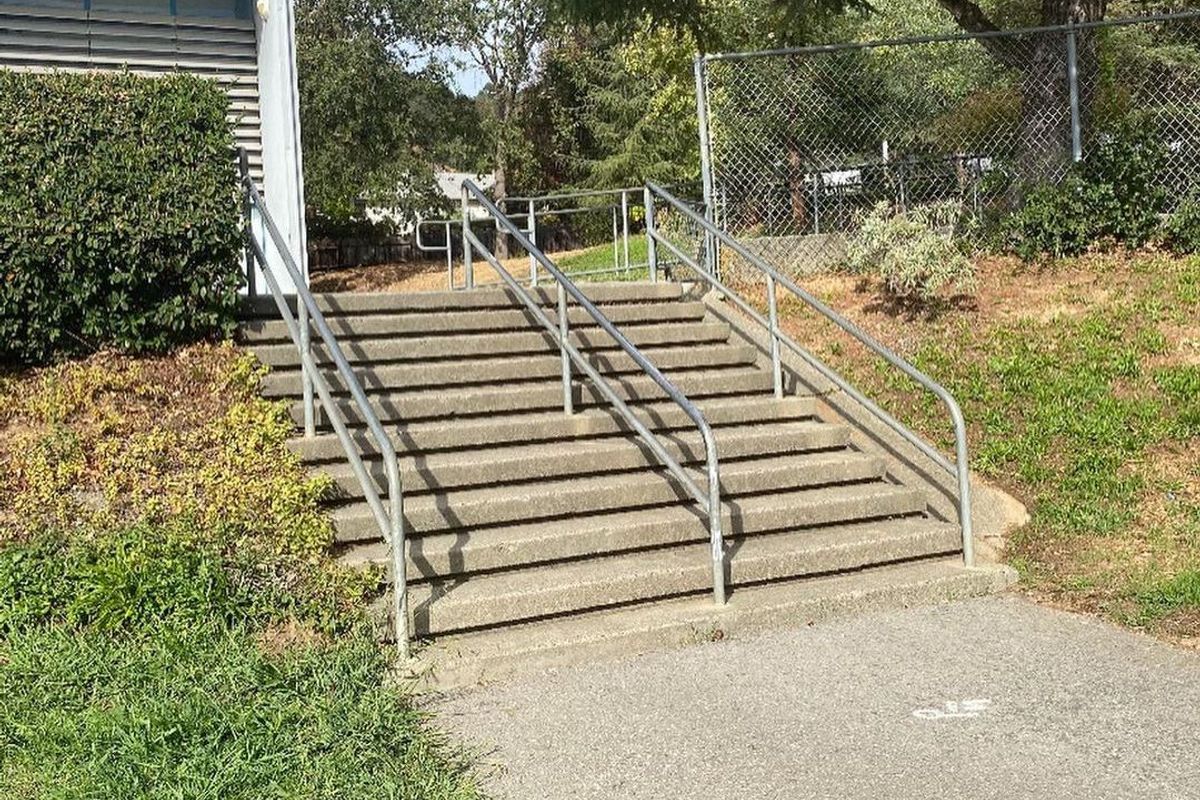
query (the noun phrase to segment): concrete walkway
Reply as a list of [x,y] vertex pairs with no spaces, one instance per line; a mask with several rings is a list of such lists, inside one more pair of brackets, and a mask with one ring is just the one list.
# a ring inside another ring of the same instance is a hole
[[901,798],[1138,798],[1200,798],[1200,657],[1096,620],[1047,609],[1012,596],[863,616],[850,620],[563,671],[443,699],[436,704],[441,722],[482,753],[487,787],[498,798],[656,798],[817,798],[897,800]]

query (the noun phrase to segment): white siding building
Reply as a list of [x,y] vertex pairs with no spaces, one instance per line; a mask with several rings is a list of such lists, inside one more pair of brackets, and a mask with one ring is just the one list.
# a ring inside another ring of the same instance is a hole
[[249,151],[252,173],[262,187],[271,212],[301,264],[305,263],[304,203],[295,60],[293,0],[237,0],[0,0],[0,68],[23,70],[120,70],[149,75],[183,71],[210,77],[226,88],[231,98],[231,118],[238,143]]

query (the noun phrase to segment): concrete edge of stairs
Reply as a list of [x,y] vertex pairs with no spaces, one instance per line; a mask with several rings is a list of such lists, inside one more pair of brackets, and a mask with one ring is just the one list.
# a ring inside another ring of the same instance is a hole
[[751,634],[759,631],[816,624],[859,613],[940,603],[1001,592],[1017,582],[1016,572],[1008,566],[963,567],[957,558],[889,565],[842,574],[738,588],[723,607],[715,606],[708,594],[530,623],[472,635],[444,637],[418,651],[407,663],[397,665],[393,678],[418,692],[447,692],[600,660],[608,661]]

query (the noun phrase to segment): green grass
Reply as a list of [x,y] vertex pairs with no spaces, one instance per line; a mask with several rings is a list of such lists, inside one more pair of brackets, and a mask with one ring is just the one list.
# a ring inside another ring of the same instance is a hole
[[[569,274],[612,269],[614,265],[612,242],[608,242],[557,258],[551,254],[559,267]],[[623,270],[604,275],[597,275],[595,279],[612,280],[645,280],[648,275],[647,269],[636,265],[648,263],[648,247],[647,238],[643,235],[631,235],[629,241],[629,258],[632,268],[628,271]],[[623,265],[624,256],[623,249],[618,242],[618,254]]]
[[[1028,585],[1077,607],[1098,611],[1130,624],[1150,626],[1200,609],[1200,367],[1171,356],[1173,346],[1195,346],[1168,337],[1194,336],[1200,308],[1200,261],[1144,260],[1096,267],[1112,290],[1106,300],[1083,303],[1083,314],[1047,314],[1032,301],[1022,314],[978,318],[976,311],[951,311],[895,326],[915,364],[947,387],[959,400],[970,425],[972,468],[1017,493],[1030,506],[1032,522],[1012,540],[1009,557]],[[823,352],[886,406],[947,449],[953,444],[943,406],[930,396],[920,394],[896,371],[831,345]]]
[[455,800],[478,797],[468,766],[390,679],[392,650],[377,643],[360,604],[379,588],[377,575],[340,568],[328,552],[329,525],[317,506],[321,492],[285,447],[292,427],[285,410],[256,397],[257,371],[230,349],[198,347],[153,360],[100,356],[6,379],[0,390],[0,797],[128,799],[396,798]]

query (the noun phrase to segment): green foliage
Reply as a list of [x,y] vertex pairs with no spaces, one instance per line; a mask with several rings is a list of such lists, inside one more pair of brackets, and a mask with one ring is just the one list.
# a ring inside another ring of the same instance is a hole
[[1173,252],[1180,254],[1193,254],[1200,253],[1200,186],[1191,188],[1167,218],[1163,225],[1163,243]]
[[152,80],[127,74],[38,74],[0,71],[0,227],[0,361],[41,362],[61,353],[84,353],[108,346],[137,351],[156,351],[232,328],[240,282],[240,215],[226,93],[214,82],[182,73]]
[[296,27],[299,100],[303,138],[306,200],[310,208],[310,226],[316,235],[354,235],[352,228],[363,225],[363,204],[392,210],[400,224],[419,214],[448,212],[435,186],[433,171],[439,165],[475,170],[483,165],[479,115],[472,100],[455,94],[445,83],[446,74],[435,64],[415,69],[404,46],[418,26],[421,9],[412,4],[393,4],[377,0],[361,3],[340,0],[303,0],[298,3]]
[[1137,593],[1136,600],[1142,615],[1142,622],[1151,621],[1165,616],[1178,609],[1186,607],[1200,608],[1200,570],[1185,570],[1170,578],[1158,581]]
[[163,800],[182,798],[397,798],[456,800],[478,796],[463,760],[446,746],[389,676],[390,664],[355,604],[379,579],[340,568],[328,552],[329,527],[316,502],[325,484],[309,480],[284,443],[295,429],[283,409],[256,397],[262,367],[230,347],[196,346],[156,360],[104,355],[7,378],[0,389],[0,577],[0,797],[102,797]]
[[974,288],[974,271],[972,263],[964,254],[955,240],[954,231],[962,212],[961,206],[954,202],[918,206],[906,211],[894,209],[886,202],[877,205],[863,216],[857,229],[847,244],[847,268],[857,274],[874,273],[880,275],[888,292],[900,298],[928,301],[934,299],[947,287],[962,292]]
[[[173,620],[115,632],[66,626],[28,627],[0,636],[0,796],[16,798],[110,797],[125,800],[321,798],[456,800],[478,797],[464,763],[425,722],[406,697],[388,684],[386,656],[362,631],[335,643],[293,634],[284,647],[278,641],[288,628],[256,630],[215,620],[184,626]],[[178,596],[181,607],[189,595]]]
[[1166,199],[1160,180],[1166,154],[1152,127],[1142,117],[1130,116],[1097,137],[1085,160],[1071,167],[1064,179],[1057,183],[1037,186],[1027,196],[1023,207],[1005,223],[1010,247],[1026,261],[1042,255],[1060,257],[1080,255],[1096,243],[1109,242],[1135,247],[1143,246],[1157,234]]

